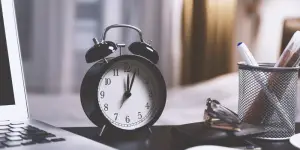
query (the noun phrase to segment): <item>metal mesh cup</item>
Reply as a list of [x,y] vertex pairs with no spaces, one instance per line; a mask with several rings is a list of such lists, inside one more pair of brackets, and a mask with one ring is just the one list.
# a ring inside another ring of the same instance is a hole
[[243,63],[238,63],[239,71],[239,95],[238,114],[241,120],[248,123],[256,125],[261,125],[266,129],[266,133],[258,136],[257,138],[278,140],[282,139],[286,139],[292,136],[295,132],[296,103],[297,99],[297,91],[298,67],[291,67],[273,68],[274,64],[261,63],[259,66],[250,66]]

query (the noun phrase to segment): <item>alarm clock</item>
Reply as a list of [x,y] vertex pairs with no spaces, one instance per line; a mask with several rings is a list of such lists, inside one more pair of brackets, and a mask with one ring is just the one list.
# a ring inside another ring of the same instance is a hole
[[[166,90],[166,85],[163,77],[156,65],[159,59],[158,53],[153,49],[151,45],[144,42],[141,30],[134,26],[123,24],[116,24],[106,28],[103,34],[101,42],[99,42],[94,38],[93,40],[95,45],[87,51],[85,58],[87,63],[94,63],[84,76],[81,86],[80,93],[82,107],[89,120],[99,127],[103,127],[100,136],[106,126],[114,130],[119,130],[132,132],[151,127],[158,119],[161,115],[165,106],[167,93]],[[120,28],[131,28],[139,33],[140,41],[132,43],[128,48],[132,55],[121,55],[113,58],[107,56],[117,51],[118,45],[111,41],[106,41],[105,39],[107,31],[113,28]]]

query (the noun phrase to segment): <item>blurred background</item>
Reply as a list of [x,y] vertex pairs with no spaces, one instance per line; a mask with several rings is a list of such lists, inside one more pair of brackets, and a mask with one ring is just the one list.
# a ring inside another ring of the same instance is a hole
[[[38,113],[43,108],[34,108],[32,113],[34,117],[61,126],[69,126],[70,123],[59,123],[70,116],[81,125],[91,124],[81,120],[86,119],[81,109],[79,96],[80,86],[83,76],[91,65],[85,63],[84,56],[87,50],[93,45],[92,38],[96,36],[99,40],[106,26],[113,24],[122,23],[129,24],[139,27],[143,32],[145,40],[149,43],[159,52],[160,60],[158,65],[166,81],[168,88],[168,100],[167,107],[172,107],[169,111],[164,112],[163,118],[169,114],[174,107],[179,107],[180,103],[170,104],[180,101],[181,95],[189,95],[192,99],[207,98],[208,94],[219,93],[213,97],[224,99],[237,99],[237,63],[240,59],[236,52],[236,44],[241,41],[247,44],[257,60],[263,62],[275,62],[295,31],[300,29],[300,0],[295,0],[15,0],[17,19],[28,95],[31,105],[44,105],[52,108],[48,115],[57,111],[62,115],[47,120]],[[123,29],[109,30],[107,39],[128,45],[133,42],[138,40],[138,35],[133,30]],[[82,112],[80,118],[75,111],[61,112],[61,108],[69,106]],[[166,118],[157,124],[174,123]],[[129,53],[126,48],[123,53]]]

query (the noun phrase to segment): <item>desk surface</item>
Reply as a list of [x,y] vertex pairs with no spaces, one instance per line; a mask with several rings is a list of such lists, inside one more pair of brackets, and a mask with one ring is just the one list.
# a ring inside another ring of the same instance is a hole
[[[96,127],[82,127],[64,128],[64,129],[74,133],[88,138],[105,144],[122,150],[143,150],[147,149],[160,150],[167,150],[179,148],[176,145],[178,141],[174,143],[171,136],[170,131],[172,127],[170,126],[155,126],[150,129],[152,129],[152,134],[146,131],[141,134],[124,137],[120,134],[113,137],[109,137],[104,135],[101,137],[98,136],[98,133],[100,133],[100,129]],[[283,149],[294,150],[298,149],[294,147],[289,143],[289,140],[277,141],[254,140],[253,142],[260,146],[265,150]],[[296,133],[300,133],[300,123],[296,123]],[[235,142],[237,141],[232,141]]]

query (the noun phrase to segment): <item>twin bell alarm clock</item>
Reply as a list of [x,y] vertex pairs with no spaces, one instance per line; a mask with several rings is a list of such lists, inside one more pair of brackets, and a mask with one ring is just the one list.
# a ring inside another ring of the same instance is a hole
[[[84,76],[81,86],[80,94],[82,107],[88,118],[96,125],[103,128],[100,135],[107,126],[113,129],[132,132],[151,127],[158,119],[162,113],[166,102],[166,85],[163,77],[156,65],[159,59],[158,53],[152,48],[152,46],[144,42],[141,30],[134,26],[123,24],[117,24],[106,27],[101,41],[99,42],[94,38],[93,40],[95,45],[87,51],[85,58],[87,63],[94,63]],[[108,58],[107,56],[117,51],[121,46],[111,41],[105,41],[106,33],[113,28],[129,28],[138,32],[140,41],[130,44],[128,48],[132,55],[122,55],[112,58]]]

